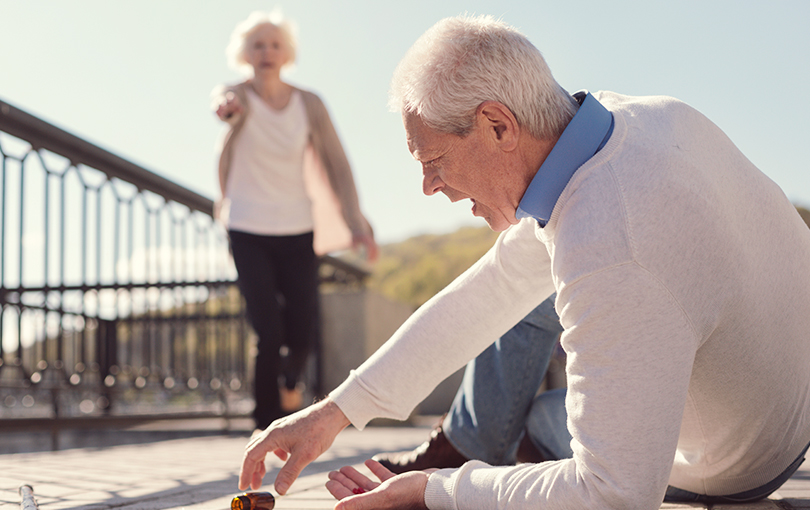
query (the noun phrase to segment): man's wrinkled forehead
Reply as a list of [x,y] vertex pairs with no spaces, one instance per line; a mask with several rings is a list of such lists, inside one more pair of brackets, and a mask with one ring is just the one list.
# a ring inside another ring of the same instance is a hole
[[417,114],[410,112],[403,112],[403,122],[405,127],[407,140],[408,149],[415,158],[419,160],[419,152],[424,150],[426,141],[426,137],[429,133],[430,129],[421,119]]

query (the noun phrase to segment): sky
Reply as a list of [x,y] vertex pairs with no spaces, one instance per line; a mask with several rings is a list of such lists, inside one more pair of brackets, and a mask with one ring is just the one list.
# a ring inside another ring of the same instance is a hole
[[0,98],[22,109],[211,199],[217,198],[214,146],[224,127],[210,111],[210,92],[217,84],[240,81],[243,77],[227,66],[224,51],[234,26],[255,10],[281,9],[298,27],[298,63],[286,77],[293,84],[316,91],[325,100],[354,169],[362,207],[381,243],[396,242],[417,234],[451,232],[464,225],[483,226],[484,221],[471,215],[469,201],[452,204],[443,196],[426,197],[421,193],[421,169],[407,151],[401,117],[387,108],[387,92],[393,69],[413,42],[440,18],[462,14],[490,14],[518,28],[541,50],[559,83],[568,90],[608,90],[631,95],[669,95],[683,100],[711,118],[761,170],[779,184],[794,204],[810,207],[810,173],[804,151],[810,132],[810,105],[801,92],[810,81],[810,0],[682,0],[546,1],[412,0],[405,2],[378,0],[298,0],[285,2],[245,0],[0,0]]

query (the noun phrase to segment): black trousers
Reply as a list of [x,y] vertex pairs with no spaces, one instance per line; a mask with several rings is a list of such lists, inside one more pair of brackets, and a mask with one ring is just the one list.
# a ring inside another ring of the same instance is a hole
[[[319,335],[318,274],[317,258],[312,247],[313,233],[289,236],[268,236],[229,231],[231,249],[238,275],[238,285],[246,303],[248,318],[258,337],[258,350],[255,361],[254,390],[256,405],[253,415],[257,428],[265,428],[274,420],[284,415],[280,407],[279,380],[283,375],[283,384],[290,389],[294,388],[306,363],[309,354]],[[287,355],[283,357],[280,352],[283,345],[287,348]]]

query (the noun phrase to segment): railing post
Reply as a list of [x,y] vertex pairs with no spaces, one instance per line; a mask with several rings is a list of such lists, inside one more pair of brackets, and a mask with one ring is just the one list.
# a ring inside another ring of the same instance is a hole
[[[105,414],[110,414],[113,404],[113,396],[115,389],[115,376],[118,374],[113,374],[111,370],[113,366],[117,366],[117,350],[118,346],[117,333],[117,320],[110,320],[98,319],[98,324],[96,338],[96,352],[97,352],[102,395],[106,400],[106,406],[103,410]],[[108,377],[114,378],[108,381]]]

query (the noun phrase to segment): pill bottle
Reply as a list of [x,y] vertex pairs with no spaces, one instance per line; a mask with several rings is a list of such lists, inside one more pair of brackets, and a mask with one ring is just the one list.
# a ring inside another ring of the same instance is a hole
[[274,496],[268,492],[250,492],[234,497],[231,503],[231,510],[273,510],[275,503]]

